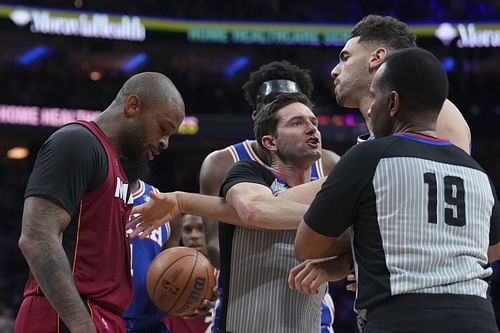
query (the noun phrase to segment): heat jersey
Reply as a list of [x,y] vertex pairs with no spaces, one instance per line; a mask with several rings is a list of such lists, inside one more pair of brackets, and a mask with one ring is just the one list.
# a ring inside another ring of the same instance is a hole
[[[132,295],[132,284],[130,274],[130,252],[125,228],[132,205],[132,197],[129,190],[127,177],[121,166],[118,152],[102,131],[94,123],[81,121],[66,126],[53,133],[41,148],[26,190],[25,197],[35,196],[48,197],[57,202],[71,215],[71,221],[62,234],[62,245],[70,265],[74,284],[93,317],[99,333],[107,329],[123,333],[125,329],[121,315],[128,306]],[[24,298],[16,322],[16,332],[63,332],[67,329],[45,298],[36,281],[31,274],[24,291]]]

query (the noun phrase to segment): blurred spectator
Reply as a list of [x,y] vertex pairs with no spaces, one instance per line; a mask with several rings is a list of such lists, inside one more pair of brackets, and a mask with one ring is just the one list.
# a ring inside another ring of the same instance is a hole
[[5,305],[1,303],[0,304],[0,333],[9,333],[13,332],[14,324],[14,319],[13,314],[11,309]]

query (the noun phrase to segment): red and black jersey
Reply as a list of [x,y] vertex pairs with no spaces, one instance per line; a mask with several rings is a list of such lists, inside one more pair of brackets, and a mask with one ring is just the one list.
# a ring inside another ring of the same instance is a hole
[[[120,164],[118,152],[101,130],[93,123],[80,121],[66,126],[57,131],[45,142],[40,151],[27,187],[25,196],[44,196],[57,201],[71,216],[71,222],[63,234],[62,243],[72,270],[73,279],[80,294],[90,302],[109,311],[120,315],[127,308],[132,296],[132,286],[130,272],[130,250],[125,228],[133,201],[129,190],[127,178]],[[38,286],[31,273],[23,296],[40,294]]]

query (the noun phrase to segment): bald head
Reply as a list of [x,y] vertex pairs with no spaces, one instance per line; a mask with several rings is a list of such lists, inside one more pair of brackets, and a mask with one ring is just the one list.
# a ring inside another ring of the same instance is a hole
[[176,133],[185,116],[185,108],[183,100],[179,92],[171,80],[161,73],[149,72],[143,72],[130,77],[121,88],[111,105],[98,117],[94,121],[115,145],[119,149],[121,157],[140,162],[152,159],[163,150],[168,147],[170,137]]
[[163,74],[155,72],[143,72],[130,77],[124,84],[118,93],[115,99],[115,103],[122,105],[126,103],[129,96],[134,95],[138,96],[142,104],[146,109],[150,106],[165,104],[175,105],[180,109],[184,110],[184,102],[179,92],[171,80]]

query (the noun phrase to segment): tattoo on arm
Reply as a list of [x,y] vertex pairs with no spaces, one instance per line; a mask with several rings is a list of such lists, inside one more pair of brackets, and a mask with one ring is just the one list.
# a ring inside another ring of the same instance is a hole
[[71,220],[69,214],[52,201],[40,198],[31,197],[26,199],[23,220],[23,225],[20,242],[20,246],[34,276],[44,294],[70,329],[81,326],[88,325],[91,321],[91,317],[82,301],[73,281],[70,265],[63,249],[60,236]]

